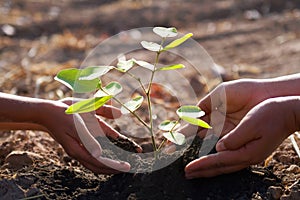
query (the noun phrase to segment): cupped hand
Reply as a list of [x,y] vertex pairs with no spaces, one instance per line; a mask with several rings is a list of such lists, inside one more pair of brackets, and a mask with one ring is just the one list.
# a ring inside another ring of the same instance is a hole
[[[220,132],[218,136],[223,136],[225,135],[237,126],[242,119],[249,111],[251,109],[259,103],[269,98],[271,96],[265,88],[264,82],[253,79],[241,79],[239,80],[222,83],[200,101],[197,105],[207,114],[203,117],[203,121],[209,122],[215,132]],[[206,135],[207,129],[200,129],[198,132],[199,136],[203,138]]]
[[205,156],[195,160],[188,164],[185,169],[186,177],[189,179],[199,177],[209,177],[221,174],[233,172],[261,162],[274,151],[287,136],[295,131],[295,118],[292,110],[295,106],[293,97],[280,97],[278,98],[271,98],[259,104],[249,111],[239,124],[220,140],[219,141],[216,146],[217,153]]
[[[126,162],[114,160],[102,157],[102,150],[100,145],[95,138],[99,136],[103,137],[108,136],[114,139],[121,138],[127,138],[119,133],[99,117],[98,115],[110,118],[120,117],[121,115],[120,111],[116,108],[111,106],[104,106],[95,111],[97,115],[91,113],[67,115],[65,112],[66,108],[73,102],[69,99],[65,99],[61,101],[54,101],[51,103],[46,105],[43,110],[46,114],[43,115],[42,124],[53,138],[62,145],[68,155],[79,161],[82,165],[96,173],[109,174],[119,173],[121,171],[125,172],[130,170],[130,164]],[[137,144],[133,142],[133,144],[136,148],[138,152],[141,152],[141,148]]]
[[[197,104],[206,114],[201,119],[210,124],[213,129],[209,131],[214,134],[218,137],[222,137],[235,128],[248,111],[256,105],[266,99],[270,97],[270,95],[266,89],[263,81],[259,81],[254,79],[242,79],[234,81],[226,82],[219,85],[212,91],[207,95]],[[197,127],[193,125],[188,124],[178,130],[178,131],[184,134],[187,138],[193,138],[197,135],[203,138],[207,135],[208,129]],[[176,145],[169,145],[166,150],[171,152],[176,149]]]

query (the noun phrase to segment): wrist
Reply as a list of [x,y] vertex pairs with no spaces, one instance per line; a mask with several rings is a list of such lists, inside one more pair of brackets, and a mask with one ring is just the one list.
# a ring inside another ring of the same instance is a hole
[[269,95],[269,98],[279,97],[288,96],[299,96],[300,94],[300,72],[299,74],[289,75],[275,78],[267,79],[262,79],[261,82],[262,82],[264,91]]
[[24,97],[13,95],[2,93],[0,93],[0,129],[4,130],[45,130],[41,125],[41,121],[45,114],[43,110],[43,105],[51,103],[51,101],[47,100],[40,99],[34,98]]
[[[283,105],[282,108],[283,108],[282,115],[280,115],[285,121],[287,133],[286,137],[287,137],[300,129],[300,96],[290,96],[286,97],[279,97],[278,99],[282,100],[281,104]],[[285,112],[288,115],[284,115]]]
[[34,117],[37,123],[47,128],[50,122],[57,118],[57,114],[60,113],[64,113],[64,112],[66,108],[65,104],[62,103],[58,101],[45,100],[45,101],[40,102],[35,105],[35,111],[36,116]]

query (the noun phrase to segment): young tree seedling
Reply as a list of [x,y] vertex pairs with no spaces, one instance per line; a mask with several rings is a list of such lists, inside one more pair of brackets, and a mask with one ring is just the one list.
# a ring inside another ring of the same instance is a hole
[[[83,69],[74,68],[61,70],[54,79],[62,83],[77,93],[85,93],[94,92],[94,96],[91,98],[82,100],[71,105],[64,111],[68,114],[92,112],[96,110],[111,100],[115,101],[121,106],[120,109],[123,115],[131,114],[144,126],[148,129],[152,142],[154,152],[159,151],[162,147],[165,141],[167,140],[178,145],[181,145],[185,143],[186,139],[184,135],[177,130],[180,128],[180,121],[182,120],[194,125],[209,129],[211,126],[207,123],[199,118],[206,114],[198,106],[188,105],[184,105],[177,109],[178,120],[165,120],[159,124],[158,129],[163,131],[163,137],[165,138],[159,147],[156,146],[153,119],[153,108],[151,98],[151,89],[156,72],[174,70],[185,68],[184,64],[175,64],[159,67],[158,68],[160,54],[170,50],[180,45],[190,38],[191,38],[193,34],[189,33],[165,45],[166,38],[176,37],[178,34],[176,28],[154,27],[153,32],[162,38],[160,44],[154,42],[144,41],[140,41],[143,48],[156,54],[154,62],[150,63],[141,60],[137,60],[133,58],[126,60],[125,56],[119,56],[117,66],[90,66]],[[143,94],[136,96],[129,101],[124,103],[124,102],[116,96],[122,92],[122,85],[115,81],[113,81],[104,86],[100,78],[111,70],[116,70],[122,73],[126,73],[138,83],[142,90]],[[140,78],[130,72],[133,67],[142,67],[148,70],[151,75],[150,79],[146,85],[143,84]],[[149,116],[149,122],[144,121],[136,112],[143,102],[146,102]]]

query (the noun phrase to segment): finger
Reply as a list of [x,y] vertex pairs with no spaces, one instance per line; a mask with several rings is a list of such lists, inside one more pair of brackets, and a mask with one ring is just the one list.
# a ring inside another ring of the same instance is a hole
[[99,157],[96,159],[105,165],[109,167],[118,171],[127,172],[129,171],[131,166],[130,165],[130,164],[126,162],[113,160],[108,158],[100,157]]
[[82,165],[95,173],[108,174],[113,174],[120,173],[120,171],[118,171],[107,166],[103,164],[95,158],[82,146],[77,142],[75,141],[71,144],[70,144],[72,148],[72,152],[71,155],[68,153],[71,157],[79,161]]
[[[116,139],[120,137],[126,137],[122,135],[119,132],[114,129],[106,122],[99,117],[96,116],[96,118],[100,127],[104,133],[106,135],[114,139]],[[102,133],[101,135],[103,136]]]
[[215,154],[207,155],[209,156],[204,156],[200,158],[193,161],[186,166],[185,170],[187,177],[209,177],[225,173],[229,173],[247,167],[249,164],[247,160],[242,158],[241,153],[240,151],[222,151],[224,152],[219,152]]
[[[209,116],[202,117],[204,121],[208,121],[212,129],[205,129],[201,128],[198,134],[201,137],[199,138],[203,138],[207,135],[211,135],[212,134],[216,136],[217,137],[221,137],[219,136],[223,135],[223,131],[225,127],[225,124],[226,116],[222,113],[217,110],[218,111],[212,111]],[[209,121],[208,119],[209,117]]]
[[80,98],[70,97],[69,97],[65,97],[67,98],[64,98],[60,100],[57,100],[63,103],[68,105],[72,105],[72,104],[85,99]]
[[113,106],[109,105],[103,105],[103,106],[96,110],[96,114],[104,117],[110,119],[115,119],[121,117],[122,113],[121,113],[120,109],[117,108]]
[[212,177],[224,174],[232,173],[243,169],[247,167],[248,166],[240,165],[236,165],[232,166],[226,166],[214,169],[209,169],[198,171],[197,171],[190,173],[186,173],[185,176],[188,179],[200,178],[205,177],[205,178]]
[[215,108],[219,108],[222,112],[225,112],[226,101],[226,97],[225,86],[222,84],[221,84],[199,101],[198,106],[204,111],[208,114],[210,114]]
[[97,174],[105,174],[107,175],[112,174],[116,174],[121,173],[121,172],[114,169],[109,168],[106,166],[105,165],[101,166],[96,166],[86,162],[82,161],[83,162],[80,162],[83,166]]
[[[65,145],[65,143],[62,143],[63,147],[66,151],[68,155],[77,160],[84,166],[92,171],[96,173],[109,174],[113,174],[121,172],[119,171],[121,170],[114,169],[110,167],[111,165],[100,163],[102,162],[98,160],[89,153],[88,150],[72,137],[66,134],[64,138],[62,138],[66,141],[68,141],[68,145]],[[127,170],[128,166],[124,167],[123,166],[124,170],[123,171]],[[120,163],[120,165],[125,163],[123,162],[119,162]],[[118,163],[118,162],[117,160],[116,163]],[[115,163],[114,165],[111,166],[115,166]],[[120,168],[122,167],[117,167]]]
[[[221,139],[220,139],[216,145],[216,151],[232,150],[241,148],[244,145],[254,140],[257,140],[261,137],[255,133],[257,133],[257,128],[255,124],[257,124],[257,123],[252,120],[250,120],[246,116],[237,127],[230,132]],[[253,127],[253,122],[254,122],[254,126]]]
[[110,125],[103,120],[101,118],[97,117],[99,125],[106,135],[114,139],[121,139],[126,140],[126,141],[131,143],[135,148],[135,150],[139,153],[141,153],[143,151],[140,145],[139,145],[135,142],[132,140],[131,140],[125,136],[121,134],[110,126]]
[[201,111],[202,109],[205,113],[209,114],[211,111],[211,99],[210,94],[207,94],[204,98],[199,101],[197,105],[201,108]]
[[[80,140],[84,145],[87,150],[92,156],[96,158],[101,156],[102,152],[102,149],[100,145],[90,132],[86,125],[85,126],[85,121],[81,118],[79,114],[74,114],[74,124],[75,126]],[[89,118],[86,119],[89,126],[88,125],[89,129],[91,125],[92,128],[92,133],[95,133],[96,129],[92,126],[96,123],[88,121],[92,118],[87,117]]]

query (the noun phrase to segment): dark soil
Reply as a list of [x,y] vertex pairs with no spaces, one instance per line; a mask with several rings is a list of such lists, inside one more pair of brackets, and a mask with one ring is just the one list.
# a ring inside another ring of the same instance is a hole
[[[0,2],[0,92],[51,99],[59,99],[73,95],[67,88],[52,79],[60,69],[79,66],[90,50],[103,40],[123,30],[139,27],[152,26],[176,26],[180,32],[193,32],[195,40],[201,44],[221,67],[224,81],[242,78],[266,78],[300,72],[300,1],[294,0],[232,0],[212,1],[208,0],[172,1],[153,0],[137,1],[116,0],[112,1],[97,0],[85,1],[36,1],[6,0]],[[1,131],[0,136],[0,199],[161,199],[300,199],[300,161],[289,139],[285,140],[271,156],[263,163],[238,172],[212,178],[189,180],[184,179],[183,167],[190,160],[190,156],[181,157],[169,166],[152,173],[123,173],[116,175],[97,175],[86,169],[67,155],[62,148],[46,133],[34,131]],[[198,77],[191,73],[190,78],[192,86],[198,87],[201,83]],[[195,151],[193,155],[197,154],[201,141],[197,140],[189,151]],[[132,138],[145,147],[149,147],[149,142]],[[197,89],[200,94],[208,91]],[[295,136],[299,146],[300,138]],[[131,146],[127,151],[135,151]],[[126,130],[119,130],[126,135]],[[137,167],[150,166],[146,164]]]

